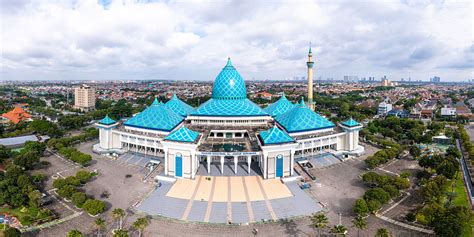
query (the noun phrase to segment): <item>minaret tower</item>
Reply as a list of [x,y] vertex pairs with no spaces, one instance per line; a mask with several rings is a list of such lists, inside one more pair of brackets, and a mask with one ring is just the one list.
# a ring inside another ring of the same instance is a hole
[[314,111],[313,92],[313,67],[314,63],[312,59],[312,52],[311,45],[309,48],[307,65],[308,71],[307,79],[308,81],[308,96],[307,94],[308,100],[308,105],[310,109]]

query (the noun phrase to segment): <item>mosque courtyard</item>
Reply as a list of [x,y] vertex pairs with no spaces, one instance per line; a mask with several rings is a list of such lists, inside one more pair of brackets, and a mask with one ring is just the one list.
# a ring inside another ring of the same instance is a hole
[[257,222],[274,221],[287,218],[309,215],[323,209],[320,205],[301,189],[296,181],[285,183],[275,179],[264,180],[259,176],[250,175],[246,176],[198,176],[194,180],[186,179],[179,179],[174,183],[163,181],[156,188],[136,209],[151,215],[167,217],[185,221],[215,223],[232,223],[236,224]]

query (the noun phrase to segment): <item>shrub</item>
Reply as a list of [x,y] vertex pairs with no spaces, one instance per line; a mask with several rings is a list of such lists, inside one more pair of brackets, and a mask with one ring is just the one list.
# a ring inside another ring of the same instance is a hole
[[385,204],[386,203],[390,200],[390,196],[389,193],[388,193],[381,188],[372,188],[368,190],[367,190],[365,194],[364,193],[364,198],[366,201],[375,200],[379,201],[381,204]]
[[88,182],[91,178],[93,176],[92,172],[90,172],[86,170],[79,170],[76,174],[76,176],[75,176],[80,182],[80,183],[84,184]]
[[414,213],[410,212],[405,216],[405,217],[407,221],[412,222],[414,222],[416,219],[416,215]]
[[89,199],[84,203],[82,208],[86,211],[91,215],[96,215],[100,213],[104,212],[105,208],[105,203],[102,201],[93,199]]
[[391,185],[387,184],[382,187],[392,198],[400,196],[400,193],[398,188],[393,185]]
[[367,202],[368,210],[372,213],[374,213],[380,209],[382,205],[379,201],[375,200],[370,200],[368,201]]
[[365,216],[369,211],[367,204],[367,202],[363,199],[360,199],[356,200],[353,210],[356,214],[363,216]]
[[82,237],[84,236],[79,230],[73,229],[75,230],[70,230],[67,235],[67,237]]
[[74,205],[77,207],[81,208],[85,202],[86,202],[87,198],[86,194],[82,192],[75,192],[71,197],[71,199]]
[[58,195],[64,198],[70,199],[72,195],[76,192],[76,187],[71,185],[66,185],[57,191]]

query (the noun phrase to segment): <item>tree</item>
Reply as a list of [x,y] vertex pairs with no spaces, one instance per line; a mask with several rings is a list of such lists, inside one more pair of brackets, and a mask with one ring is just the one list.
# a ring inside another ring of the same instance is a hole
[[100,231],[104,228],[106,223],[104,219],[100,218],[97,218],[94,223],[97,229],[97,236],[100,237],[101,235]]
[[345,236],[347,232],[347,228],[345,226],[341,225],[335,225],[331,230],[331,232],[337,234],[337,236],[340,235]]
[[357,215],[357,217],[353,219],[352,224],[353,222],[354,228],[355,226],[358,230],[358,236],[360,236],[360,230],[362,230],[366,228],[367,226],[367,220],[363,217],[361,215]]
[[127,231],[123,229],[116,229],[118,230],[114,230],[113,237],[127,237],[129,236],[128,231]]
[[82,237],[84,236],[79,230],[75,229],[71,230],[70,230],[67,235],[67,237]]
[[105,203],[102,201],[93,199],[89,199],[84,203],[82,208],[86,211],[91,215],[96,215],[100,213],[104,212],[105,208]]
[[71,199],[74,205],[77,207],[81,208],[87,199],[87,195],[85,193],[81,192],[75,192],[71,197]]
[[381,208],[382,204],[377,200],[369,200],[367,203],[368,208],[371,213],[376,213],[376,211],[377,211]]
[[433,221],[432,225],[437,236],[461,236],[462,231],[466,225],[468,225],[470,221],[470,216],[471,214],[469,209],[465,207],[461,206],[454,206],[445,209],[447,210],[436,213],[435,217]]
[[148,226],[149,222],[149,220],[145,217],[141,217],[143,218],[139,218],[133,223],[133,227],[139,231],[139,237],[141,237],[141,235],[145,228]]
[[369,211],[367,204],[367,202],[363,199],[360,199],[356,200],[353,210],[355,213],[361,216],[366,216]]
[[21,237],[21,233],[17,228],[9,227],[5,230],[4,229],[3,236],[6,237]]
[[123,218],[125,215],[125,214],[124,210],[120,208],[117,208],[112,211],[112,218],[117,222],[118,220],[118,229],[122,229],[122,224]]
[[390,232],[389,230],[388,232],[388,230],[384,228],[381,228],[377,230],[375,237],[390,237],[392,236]]
[[381,188],[372,188],[368,190],[367,190],[365,194],[364,193],[364,198],[366,201],[375,200],[379,201],[382,205],[383,204],[387,203],[390,199],[390,195],[386,191]]
[[419,157],[421,154],[421,149],[416,145],[412,145],[409,150],[410,154],[415,158]]
[[92,173],[86,170],[79,170],[76,174],[75,178],[76,177],[79,180],[81,184],[84,184],[90,180],[92,176]]
[[322,235],[320,233],[320,231],[321,229],[326,227],[329,223],[329,221],[326,215],[322,212],[320,212],[313,214],[313,216],[311,218],[312,226],[318,230],[318,236]]

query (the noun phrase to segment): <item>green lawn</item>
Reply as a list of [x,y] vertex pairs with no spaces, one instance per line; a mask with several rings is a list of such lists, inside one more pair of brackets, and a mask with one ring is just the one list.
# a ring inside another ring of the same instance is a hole
[[[457,206],[464,206],[470,209],[471,208],[465,188],[464,182],[463,180],[462,173],[458,173],[456,181],[455,179],[455,190],[456,196],[453,201],[453,204]],[[465,237],[472,237],[473,235],[472,227],[474,227],[474,216],[472,216],[471,219],[471,226],[468,227],[463,230],[463,232],[462,236]]]

